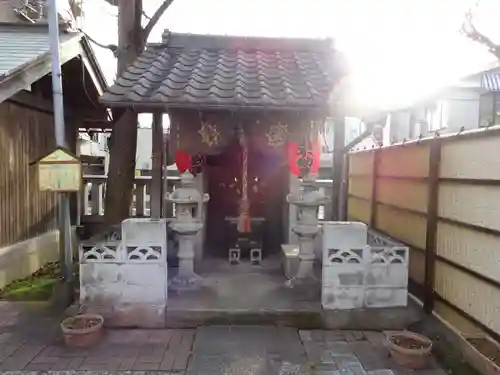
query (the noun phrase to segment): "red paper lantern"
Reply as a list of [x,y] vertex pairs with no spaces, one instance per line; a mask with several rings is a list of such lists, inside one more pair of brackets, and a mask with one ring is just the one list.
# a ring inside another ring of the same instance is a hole
[[191,155],[181,150],[177,150],[175,153],[175,162],[178,169],[181,174],[185,172],[187,170],[191,168]]

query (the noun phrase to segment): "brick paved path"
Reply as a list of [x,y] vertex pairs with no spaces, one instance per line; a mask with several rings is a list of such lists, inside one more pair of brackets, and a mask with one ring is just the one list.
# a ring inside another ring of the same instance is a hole
[[144,371],[162,371],[167,374],[190,375],[275,375],[446,375],[433,361],[427,370],[413,372],[399,368],[389,357],[383,345],[383,334],[379,332],[339,331],[300,331],[290,328],[262,327],[202,327],[195,330],[115,330],[106,332],[100,345],[90,350],[71,350],[64,347],[59,334],[60,318],[18,308],[17,305],[0,302],[0,371],[51,371],[66,370],[95,371],[137,370]]

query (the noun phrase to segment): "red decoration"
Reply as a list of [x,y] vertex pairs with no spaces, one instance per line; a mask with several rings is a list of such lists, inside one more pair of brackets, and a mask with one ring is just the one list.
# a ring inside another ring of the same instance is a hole
[[297,161],[298,155],[299,145],[295,142],[289,142],[287,146],[287,155],[289,168],[291,173],[295,176],[299,176],[300,172]]
[[191,155],[181,150],[177,150],[175,153],[175,159],[176,165],[178,169],[181,174],[185,172],[186,170],[190,169],[192,165],[191,162]]
[[312,143],[308,150],[305,146],[299,145],[295,142],[289,142],[287,148],[288,161],[290,172],[296,176],[302,177],[308,174],[315,174],[318,172],[320,164],[320,141]]
[[317,142],[312,142],[311,149],[313,160],[310,171],[308,172],[311,174],[317,174],[319,170],[320,164],[320,151],[321,149],[319,140],[315,141]]

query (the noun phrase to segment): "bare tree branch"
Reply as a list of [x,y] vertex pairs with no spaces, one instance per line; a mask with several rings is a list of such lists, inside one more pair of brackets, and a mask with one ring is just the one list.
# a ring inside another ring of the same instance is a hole
[[144,27],[142,35],[142,39],[144,44],[146,43],[149,36],[152,30],[157,23],[160,19],[166,10],[170,7],[174,0],[164,0],[163,2],[158,8],[150,19],[146,26]]
[[475,5],[468,10],[464,18],[461,29],[462,34],[471,40],[482,45],[487,48],[488,51],[500,59],[500,45],[495,43],[488,37],[479,31],[475,26],[473,20],[473,9],[478,7],[480,0],[478,0]]
[[143,9],[142,14],[142,16],[149,20],[151,20],[151,18]]

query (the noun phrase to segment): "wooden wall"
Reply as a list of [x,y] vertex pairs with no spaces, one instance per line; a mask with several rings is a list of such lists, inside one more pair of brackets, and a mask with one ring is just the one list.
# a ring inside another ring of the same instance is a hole
[[411,247],[410,268],[410,292],[422,301],[427,312],[435,311],[464,332],[484,331],[498,338],[500,332],[500,126],[457,134],[352,153],[349,160],[348,215],[350,219],[362,221]]
[[35,167],[28,164],[50,150],[54,145],[53,118],[50,113],[20,105],[12,101],[0,102],[0,247],[12,244],[46,232],[55,227],[56,201],[55,194],[43,193],[38,190],[38,183]]

